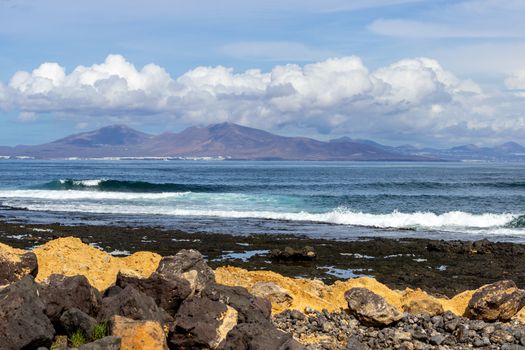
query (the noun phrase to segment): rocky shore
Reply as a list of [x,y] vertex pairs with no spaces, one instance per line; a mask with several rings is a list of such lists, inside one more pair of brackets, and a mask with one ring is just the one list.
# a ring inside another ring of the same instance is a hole
[[[525,349],[525,292],[513,282],[502,278],[449,297],[436,295],[417,288],[392,288],[370,277],[343,279],[330,284],[316,279],[296,278],[269,271],[252,271],[233,266],[211,268],[202,254],[192,249],[183,249],[164,256],[151,252],[139,252],[123,257],[116,257],[75,237],[64,237],[49,241],[29,251],[0,243],[0,349],[125,349],[259,349],[263,350],[328,349]],[[316,260],[320,253],[312,248],[297,249],[289,247],[271,252],[273,259],[300,261]],[[443,243],[431,249],[452,249]],[[466,249],[459,245],[451,244],[454,249]]]
[[[108,226],[69,226],[57,224],[38,225],[25,222],[4,221],[0,218],[0,242],[20,249],[32,249],[57,238],[71,236],[80,237],[83,242],[101,248],[115,256],[127,256],[139,251],[151,251],[163,256],[172,255],[182,249],[196,249],[204,255],[209,266],[215,269],[226,265],[238,267],[253,271],[257,270],[272,271],[288,277],[318,279],[328,284],[353,277],[370,276],[393,289],[420,288],[431,294],[451,297],[466,290],[471,290],[502,279],[511,279],[520,287],[525,287],[525,245],[484,241],[471,242],[465,241],[442,241],[409,238],[401,239],[370,238],[341,241],[314,239],[289,235],[258,235],[248,236],[202,233],[190,233],[174,230],[144,227]],[[316,259],[295,260],[275,259],[270,252],[290,247],[299,251],[306,246],[314,247]]]

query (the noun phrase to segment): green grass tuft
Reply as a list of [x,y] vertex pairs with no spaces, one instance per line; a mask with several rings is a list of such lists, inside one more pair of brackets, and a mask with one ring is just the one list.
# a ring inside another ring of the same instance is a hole
[[92,331],[91,338],[94,341],[101,339],[108,335],[109,335],[109,322],[105,321],[107,322],[102,322],[98,324],[94,327]]
[[83,331],[79,329],[79,330],[76,331],[70,336],[69,341],[73,347],[79,347],[87,343],[86,338]]

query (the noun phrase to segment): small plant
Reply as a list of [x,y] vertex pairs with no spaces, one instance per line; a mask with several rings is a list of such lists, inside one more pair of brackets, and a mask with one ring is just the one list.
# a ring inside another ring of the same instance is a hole
[[109,335],[109,325],[107,321],[106,322],[102,322],[94,326],[94,327],[91,334],[91,339],[94,341],[101,339],[106,336]]
[[55,350],[59,349],[60,345],[59,343],[55,342],[53,342],[50,348],[50,350]]
[[86,342],[86,338],[83,331],[79,329],[79,330],[76,331],[70,336],[69,341],[73,347],[77,348],[85,344]]

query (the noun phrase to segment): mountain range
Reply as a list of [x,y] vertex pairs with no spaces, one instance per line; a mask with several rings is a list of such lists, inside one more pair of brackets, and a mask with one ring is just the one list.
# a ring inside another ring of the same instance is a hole
[[383,145],[369,140],[354,139],[343,137],[326,142],[304,137],[289,137],[276,135],[269,132],[232,123],[222,123],[201,127],[190,127],[179,133],[166,132],[156,135],[141,132],[124,125],[112,125],[93,131],[76,134],[49,143],[38,145],[21,145],[13,147],[0,147],[0,155],[4,158],[30,158],[45,159],[126,157],[135,158],[161,157],[166,158],[215,158],[253,160],[344,160],[367,161],[433,161],[448,160],[525,161],[525,148],[513,141],[493,147],[480,147],[473,145],[465,145],[447,149],[419,148],[409,145],[395,147]]

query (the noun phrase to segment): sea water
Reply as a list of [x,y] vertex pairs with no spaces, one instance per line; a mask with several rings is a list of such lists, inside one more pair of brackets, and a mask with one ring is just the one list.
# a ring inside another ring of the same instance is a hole
[[188,231],[241,234],[293,234],[332,239],[352,239],[369,236],[499,240],[525,242],[525,164],[475,163],[323,162],[175,161],[148,160],[66,161],[0,160],[0,214],[11,220],[26,220],[37,223],[61,222],[69,224],[148,225]]

